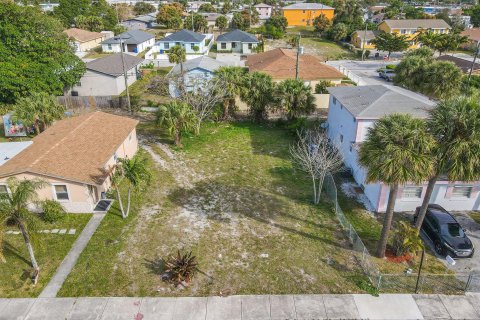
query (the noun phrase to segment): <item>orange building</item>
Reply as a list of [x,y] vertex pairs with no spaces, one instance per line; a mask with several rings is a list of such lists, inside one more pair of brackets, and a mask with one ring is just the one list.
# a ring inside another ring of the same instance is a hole
[[283,12],[283,16],[288,20],[288,26],[308,26],[313,24],[313,20],[318,16],[322,14],[326,16],[329,20],[333,20],[334,16],[334,8],[324,5],[320,3],[297,3],[282,8]]

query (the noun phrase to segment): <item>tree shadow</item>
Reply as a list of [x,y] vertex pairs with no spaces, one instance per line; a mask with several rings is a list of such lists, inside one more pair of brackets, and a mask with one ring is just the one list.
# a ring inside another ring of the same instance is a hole
[[3,242],[4,254],[5,256],[10,255],[14,256],[25,263],[30,266],[31,264],[31,262],[20,253],[20,251],[9,242],[5,240]]
[[144,259],[143,265],[148,269],[149,269],[152,274],[159,275],[161,276],[165,271],[166,269],[166,261],[162,258],[156,258],[152,260]]

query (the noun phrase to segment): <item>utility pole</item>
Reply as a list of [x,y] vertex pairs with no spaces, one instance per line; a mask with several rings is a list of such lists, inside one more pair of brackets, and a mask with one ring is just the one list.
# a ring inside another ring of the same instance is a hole
[[195,32],[194,27],[194,13],[192,10],[191,14],[191,18],[192,22],[191,20],[192,24],[192,32]]
[[368,25],[366,20],[365,22],[365,26],[364,35],[362,43],[362,61],[364,61],[365,49],[365,44],[367,31],[367,27]]
[[466,82],[470,83],[470,81],[474,67],[475,67],[476,61],[480,48],[480,40],[478,40],[477,43],[476,47],[475,52],[474,58],[470,69],[468,77],[468,81]]
[[295,79],[298,80],[299,72],[299,64],[300,48],[300,44],[301,34],[300,31],[297,40],[297,48],[296,65],[296,74]]
[[[124,76],[124,80],[126,89],[127,105],[128,110],[130,113],[132,112],[130,99],[128,85],[127,71],[125,66],[124,49],[124,45],[122,37],[118,37],[120,42],[120,49],[122,64],[122,68]],[[116,10],[117,22],[118,25],[119,23],[118,6],[115,6]]]

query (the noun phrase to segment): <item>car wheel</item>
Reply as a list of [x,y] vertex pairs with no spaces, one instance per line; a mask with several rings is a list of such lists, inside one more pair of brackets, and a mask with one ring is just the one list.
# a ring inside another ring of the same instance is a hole
[[444,253],[444,249],[441,243],[437,241],[436,243],[435,241],[434,248],[435,246],[435,251],[438,255],[442,255],[443,257]]

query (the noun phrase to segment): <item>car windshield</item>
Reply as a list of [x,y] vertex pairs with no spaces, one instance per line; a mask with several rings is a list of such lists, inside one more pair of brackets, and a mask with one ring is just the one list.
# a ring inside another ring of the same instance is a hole
[[462,228],[461,227],[458,223],[448,223],[441,226],[442,232],[442,234],[451,236],[452,237],[458,237],[463,238],[465,235]]

